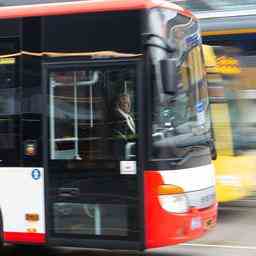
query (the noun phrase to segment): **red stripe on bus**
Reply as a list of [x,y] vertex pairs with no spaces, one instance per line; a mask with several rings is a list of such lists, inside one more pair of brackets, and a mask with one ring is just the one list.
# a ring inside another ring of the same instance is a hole
[[52,4],[38,4],[25,6],[5,7],[1,7],[0,12],[0,19],[9,18],[27,17],[36,16],[45,16],[58,15],[71,14],[86,13],[95,12],[118,11],[134,10],[152,8],[158,5],[149,1],[141,0],[125,1],[119,0],[121,1],[109,1],[97,1],[71,2],[73,3],[68,2]]
[[[205,223],[209,221],[214,224],[216,223],[217,211],[217,206],[216,204],[206,209],[200,211],[192,208],[191,210],[187,212],[182,214],[169,212],[162,208],[159,199],[159,186],[164,185],[164,181],[159,171],[152,171],[154,170],[144,172],[144,190],[145,232],[145,245],[146,249],[174,245],[198,238],[204,234],[209,229],[205,227]],[[202,225],[195,229],[192,228],[191,224],[193,218],[198,218],[202,220]]]
[[136,10],[147,9],[158,7],[162,7],[174,10],[179,12],[185,15],[191,16],[191,13],[170,3],[169,4],[164,1],[131,0],[127,1],[119,0],[101,0],[96,1],[87,1],[69,2],[57,3],[39,4],[18,6],[0,7],[0,19],[18,18],[24,17],[47,16],[56,15],[73,14],[84,13],[97,12],[120,11]]
[[4,232],[4,241],[9,242],[18,242],[29,243],[42,244],[46,242],[45,234],[37,233],[31,233],[13,232]]

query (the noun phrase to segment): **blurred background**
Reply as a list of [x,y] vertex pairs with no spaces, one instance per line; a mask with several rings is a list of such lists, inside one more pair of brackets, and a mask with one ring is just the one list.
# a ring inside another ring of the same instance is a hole
[[[235,249],[233,255],[255,255],[255,235],[256,229],[254,224],[256,211],[256,21],[256,0],[180,0],[170,1],[191,10],[200,21],[203,38],[203,46],[209,90],[212,126],[218,156],[214,163],[216,171],[217,191],[217,199],[221,203],[219,223],[216,230],[207,237],[197,241],[195,246],[206,245],[232,246],[241,245],[250,249],[253,254],[244,254]],[[79,0],[0,0],[0,6],[58,2],[77,1]],[[191,256],[192,249],[184,247],[179,250]],[[216,248],[212,248],[213,252],[209,250],[202,255],[216,255]],[[246,209],[241,207],[234,210],[233,206],[242,206],[251,207]],[[197,247],[194,255],[198,255]],[[231,255],[223,253],[217,255]],[[4,101],[5,96],[1,95],[2,99]],[[175,247],[175,253],[179,251]],[[244,235],[239,234],[244,231]]]
[[206,11],[217,11],[244,10],[248,10],[248,8],[255,8],[256,6],[256,2],[253,0],[203,0],[178,0],[174,1],[170,1],[191,10],[192,12]]

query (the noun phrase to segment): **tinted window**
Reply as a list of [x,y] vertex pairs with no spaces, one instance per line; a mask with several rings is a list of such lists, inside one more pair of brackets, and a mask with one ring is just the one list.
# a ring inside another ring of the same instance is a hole
[[71,71],[65,70],[50,73],[50,137],[51,159],[56,159],[92,160],[101,159],[103,160],[124,159],[128,160],[135,157],[134,153],[136,137],[136,114],[135,69],[126,67],[116,68],[94,68]]
[[[18,69],[19,62],[18,58],[11,57],[9,58],[1,58],[0,61],[0,145],[1,163],[5,165],[15,165],[19,159],[19,125],[20,103],[21,105],[20,98],[19,76]],[[12,53],[17,51],[17,44],[15,40],[0,39],[0,54],[3,55],[8,53]]]
[[[138,239],[138,217],[137,213],[138,195],[137,176],[139,172],[136,145],[138,139],[137,132],[137,123],[138,115],[136,105],[137,98],[136,87],[137,80],[136,75],[137,66],[133,64],[99,64],[98,66],[87,64],[79,66],[53,68],[48,72],[49,99],[49,176],[51,191],[51,201],[50,206],[53,218],[51,223],[52,227],[51,232],[57,236],[76,236],[82,239],[96,237],[100,238],[111,237],[117,239]],[[72,198],[67,197],[71,192]],[[127,167],[131,172],[127,174]]]
[[[152,157],[157,159],[182,157],[187,147],[200,144],[205,144],[209,139],[210,134],[209,132],[210,124],[208,110],[208,101],[207,86],[200,43],[201,41],[197,23],[187,17],[173,16],[169,12],[169,20],[167,19],[168,15],[165,13],[165,19],[156,11],[151,13],[153,19],[162,18],[162,22],[166,22],[166,27],[167,41],[175,51],[168,53],[159,47],[152,48],[151,52],[152,60],[152,86],[154,92],[152,96],[153,105],[152,122]],[[175,59],[178,73],[176,82],[177,92],[175,96],[162,91],[161,74],[159,62],[168,57]],[[158,37],[154,43],[157,44]]]

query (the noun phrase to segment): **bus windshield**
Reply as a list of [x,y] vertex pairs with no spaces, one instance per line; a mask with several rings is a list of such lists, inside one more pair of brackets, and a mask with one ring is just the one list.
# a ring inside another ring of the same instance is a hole
[[[186,19],[185,24],[174,26],[168,32],[168,43],[176,49],[172,56],[177,59],[179,71],[178,78],[178,93],[174,96],[157,90],[158,85],[156,80],[153,84],[155,92],[153,95],[152,132],[152,157],[157,159],[166,158],[182,158],[187,149],[195,146],[204,145],[208,143],[210,139],[210,123],[208,107],[208,97],[204,66],[197,24],[188,19]],[[153,74],[157,74],[157,65],[153,66]]]

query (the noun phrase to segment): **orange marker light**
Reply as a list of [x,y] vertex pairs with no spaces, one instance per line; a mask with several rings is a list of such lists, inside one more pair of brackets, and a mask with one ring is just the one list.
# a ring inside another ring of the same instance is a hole
[[158,187],[158,194],[161,195],[168,195],[179,194],[184,193],[183,187],[182,189],[181,187],[174,185],[162,185]]

